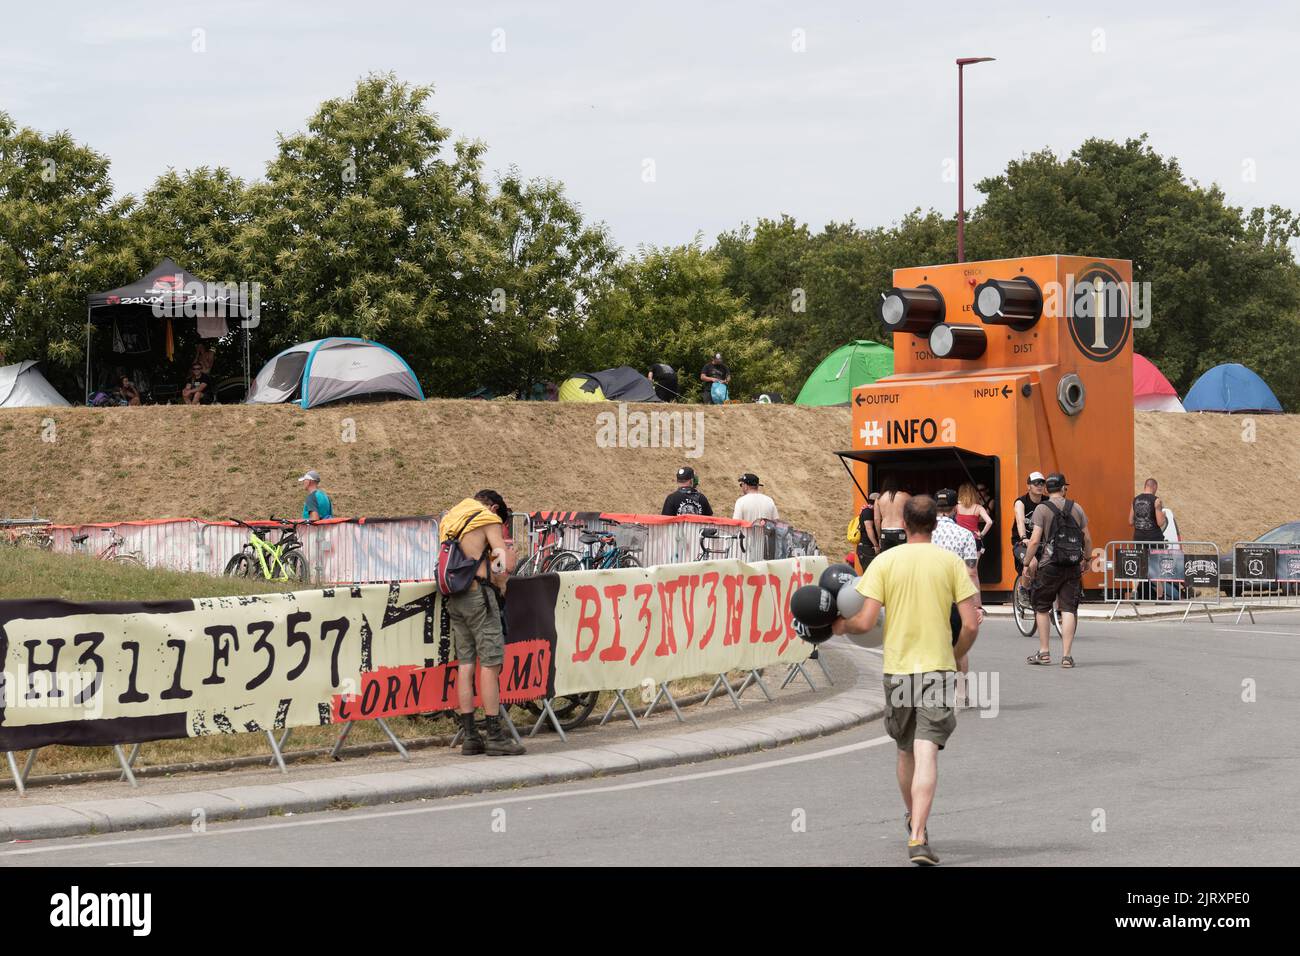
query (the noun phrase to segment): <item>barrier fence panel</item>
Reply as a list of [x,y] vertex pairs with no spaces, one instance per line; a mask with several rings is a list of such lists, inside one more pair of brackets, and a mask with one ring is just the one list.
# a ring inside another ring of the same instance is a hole
[[1268,544],[1256,542],[1234,542],[1231,565],[1232,573],[1231,592],[1233,604],[1238,608],[1237,623],[1247,614],[1254,621],[1253,609],[1286,608],[1300,608],[1300,544],[1286,543]]
[[1212,542],[1199,541],[1163,542],[1135,541],[1109,541],[1105,547],[1104,601],[1114,604],[1111,620],[1122,605],[1129,604],[1140,617],[1139,605],[1186,605],[1182,619],[1186,620],[1194,607],[1199,606],[1212,621],[1212,610],[1222,603],[1219,548]]

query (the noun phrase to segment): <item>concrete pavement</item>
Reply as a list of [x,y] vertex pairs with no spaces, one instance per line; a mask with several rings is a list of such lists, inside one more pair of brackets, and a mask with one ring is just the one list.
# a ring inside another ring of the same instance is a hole
[[[1086,623],[1074,649],[1078,668],[1030,667],[1022,662],[1034,645],[1004,621],[989,621],[973,653],[973,666],[997,684],[996,710],[964,711],[942,762],[931,838],[945,865],[1103,865],[1148,866],[1291,864],[1300,848],[1300,825],[1290,810],[1300,799],[1300,752],[1293,735],[1300,719],[1300,613],[1242,626],[1189,621]],[[901,803],[894,778],[894,748],[876,723],[769,752],[751,752],[703,765],[651,769],[619,781],[563,781],[524,790],[208,826],[202,834],[181,830],[88,837],[0,847],[0,865],[469,865],[473,864],[682,866],[709,863],[740,865],[906,865]],[[1070,900],[1047,895],[1044,904],[1069,920]]]

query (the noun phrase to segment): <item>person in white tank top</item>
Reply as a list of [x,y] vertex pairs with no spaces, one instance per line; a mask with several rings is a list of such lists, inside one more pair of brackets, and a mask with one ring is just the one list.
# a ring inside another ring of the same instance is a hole
[[770,497],[758,490],[762,486],[757,476],[752,473],[744,473],[739,478],[741,493],[734,506],[733,519],[751,522],[761,519],[779,520],[779,514],[776,505]]

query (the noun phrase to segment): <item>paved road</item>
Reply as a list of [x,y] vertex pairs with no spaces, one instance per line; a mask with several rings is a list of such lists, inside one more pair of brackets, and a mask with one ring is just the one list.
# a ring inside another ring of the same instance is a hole
[[[1300,801],[1300,613],[1260,616],[1256,623],[1089,623],[1075,649],[1077,669],[1029,667],[1022,662],[1034,645],[1001,620],[988,623],[974,654],[974,665],[998,680],[996,717],[967,712],[942,759],[937,814],[930,823],[932,842],[947,864],[1215,865],[1292,864],[1300,847],[1300,827],[1292,810]],[[209,826],[205,835],[173,830],[0,847],[0,865],[344,865],[508,863],[539,865],[833,864],[906,865],[893,747],[876,723],[858,731],[761,754],[623,778],[437,801]],[[1254,681],[1254,702],[1243,701],[1243,682]],[[838,653],[873,654],[866,648],[845,648]]]

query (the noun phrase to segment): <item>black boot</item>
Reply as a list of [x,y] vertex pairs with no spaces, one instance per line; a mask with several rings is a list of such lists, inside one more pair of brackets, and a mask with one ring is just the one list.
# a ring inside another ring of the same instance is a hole
[[462,755],[477,755],[485,753],[485,742],[479,731],[475,721],[474,713],[465,714],[459,714],[463,733],[462,740]]
[[485,715],[484,724],[486,736],[484,742],[486,754],[491,756],[502,755],[521,755],[525,753],[525,748],[502,730],[499,715]]

